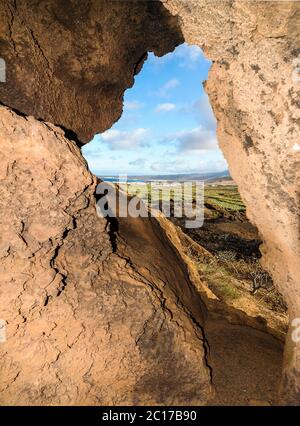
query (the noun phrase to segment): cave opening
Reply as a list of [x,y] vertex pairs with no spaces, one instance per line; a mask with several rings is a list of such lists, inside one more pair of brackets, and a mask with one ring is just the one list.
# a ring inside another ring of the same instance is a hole
[[[149,223],[124,219],[113,221],[99,220],[94,207],[96,179],[88,170],[79,148],[96,134],[103,131],[101,149],[94,154],[114,168],[89,169],[105,178],[124,170],[133,180],[135,175],[191,173],[204,155],[204,150],[190,149],[191,155],[184,151],[190,141],[183,132],[181,118],[172,120],[180,126],[176,138],[162,137],[154,143],[154,135],[147,141],[147,125],[109,129],[120,115],[124,90],[132,85],[134,72],[139,72],[147,51],[162,55],[184,41],[201,46],[212,62],[206,88],[218,121],[218,141],[246,206],[249,219],[259,230],[263,241],[262,260],[289,304],[290,330],[287,336],[282,381],[282,399],[286,404],[299,403],[299,318],[300,314],[298,206],[299,182],[299,79],[297,75],[299,32],[297,2],[279,3],[271,8],[264,2],[190,2],[186,6],[180,1],[109,1],[72,2],[46,1],[47,5],[25,0],[21,2],[2,1],[0,18],[3,29],[1,40],[2,77],[1,82],[1,225],[3,230],[1,244],[3,278],[1,282],[1,331],[6,330],[0,337],[4,386],[0,392],[0,400],[5,404],[158,404],[196,405],[208,403],[211,386],[207,367],[211,367],[213,382],[221,391],[215,403],[261,405],[274,404],[281,371],[282,348],[287,324],[285,305],[265,271],[259,269],[260,241],[246,244],[253,229],[245,214],[238,193],[211,186],[206,193],[204,226],[197,230],[186,230],[178,218],[154,220]],[[178,109],[173,98],[157,101],[147,113],[143,100],[130,99],[128,90],[127,106],[149,118],[161,114],[163,125]],[[180,85],[172,75],[153,90],[157,91],[172,78],[166,89],[188,88],[188,82]],[[189,135],[199,137],[200,122],[186,128]],[[116,138],[121,134],[124,147],[117,159]],[[142,139],[147,157],[138,156]],[[173,150],[162,150],[170,142]],[[135,81],[143,76],[148,62]],[[152,80],[159,82],[160,72]],[[93,148],[90,143],[81,152]]]
[[153,176],[180,174],[184,178],[183,174],[206,174],[219,177],[228,175],[228,167],[223,155],[217,144],[216,131],[216,121],[209,102],[208,97],[203,88],[203,83],[207,78],[211,63],[204,55],[201,49],[195,45],[190,46],[185,43],[180,45],[172,52],[159,58],[150,52],[141,70],[135,77],[133,87],[125,91],[123,106],[123,112],[120,118],[112,127],[101,134],[96,135],[91,142],[82,148],[83,154],[88,162],[90,170],[98,176],[109,179],[119,174],[126,174],[133,179],[144,175]]
[[[142,185],[158,181],[163,187],[187,180],[204,180],[204,224],[198,229],[186,229],[182,218],[170,216],[169,220],[183,231],[189,239],[184,245],[186,254],[195,264],[200,278],[220,302],[205,326],[205,335],[211,348],[212,378],[219,391],[214,403],[239,404],[247,403],[255,405],[255,401],[268,404],[276,401],[281,374],[283,344],[288,326],[287,308],[284,299],[275,287],[270,275],[260,264],[261,254],[260,250],[261,240],[258,230],[247,218],[245,205],[239,194],[238,187],[229,174],[227,163],[217,142],[216,121],[208,97],[202,85],[207,79],[211,64],[198,46],[184,43],[168,54],[160,58],[150,53],[132,87],[125,92],[122,117],[108,130],[95,136],[91,142],[81,149],[91,171],[101,180],[116,184],[126,177],[126,189],[131,196],[139,193]],[[224,373],[224,364],[229,371],[240,362],[244,365],[229,378]],[[119,219],[112,219],[113,227],[117,234],[119,227]],[[114,251],[117,251],[117,239],[113,230]],[[242,382],[247,395],[241,396]],[[256,345],[257,349],[255,356],[250,352]]]

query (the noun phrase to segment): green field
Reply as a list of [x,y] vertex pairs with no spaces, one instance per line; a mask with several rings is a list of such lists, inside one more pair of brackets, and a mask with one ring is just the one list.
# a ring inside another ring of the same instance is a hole
[[[242,212],[245,211],[245,206],[241,199],[236,185],[205,185],[204,194],[204,202],[207,207],[218,208],[223,208],[229,210]],[[134,184],[120,185],[123,190],[128,192],[129,195],[134,196],[138,196],[144,200],[148,198],[147,194],[151,186],[150,184],[146,184],[132,183]],[[163,191],[162,192],[156,191],[152,197],[149,197],[149,201],[156,202],[159,200],[168,200],[174,197],[173,191],[177,188],[165,182],[162,187]]]
[[223,185],[213,186],[205,186],[204,199],[206,205],[214,207],[214,206],[224,208],[230,210],[243,212],[246,209],[244,204],[242,201],[236,185]]

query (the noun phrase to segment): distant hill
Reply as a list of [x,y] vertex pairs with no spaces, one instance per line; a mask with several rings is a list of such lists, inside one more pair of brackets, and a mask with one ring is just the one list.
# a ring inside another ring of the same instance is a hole
[[[194,173],[171,174],[167,175],[132,175],[128,176],[128,181],[138,181],[147,182],[155,180],[164,181],[176,181],[180,182],[189,181],[195,181],[200,180],[204,181],[211,182],[223,179],[231,179],[228,169],[224,171],[220,172]],[[98,177],[106,181],[110,181],[114,182],[118,180],[118,176],[113,175],[109,176],[100,176]]]
[[231,177],[232,176],[227,176],[223,177],[217,177],[211,178],[205,181],[206,184],[209,185],[236,185],[236,184]]

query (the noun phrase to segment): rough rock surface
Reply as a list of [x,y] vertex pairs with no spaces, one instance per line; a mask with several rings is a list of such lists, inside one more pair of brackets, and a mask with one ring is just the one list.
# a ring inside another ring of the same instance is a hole
[[[260,231],[264,244],[262,248],[264,265],[268,268],[288,304],[290,319],[300,318],[300,249],[299,226],[300,146],[300,79],[296,72],[300,62],[299,42],[300,38],[300,3],[291,1],[281,2],[252,2],[240,1],[226,2],[169,0],[164,4],[174,16],[179,15],[182,21],[181,28],[186,42],[202,47],[207,57],[213,61],[206,87],[213,109],[218,121],[218,138],[220,146],[229,164],[229,168],[247,207],[247,215]],[[300,343],[294,343],[289,335],[286,342],[286,357],[284,387],[285,403],[300,404]]]
[[94,134],[106,130],[118,119],[122,112],[123,91],[134,83],[134,76],[140,69],[149,51],[154,51],[156,55],[160,56],[174,49],[183,39],[176,19],[171,16],[159,1],[88,0],[24,0],[20,1],[2,0],[0,6],[0,57],[6,61],[7,76],[6,83],[0,86],[1,102],[26,114],[49,121],[75,133],[81,142],[88,142]]
[[[202,302],[193,290],[184,262],[157,222],[147,225],[141,218],[136,220],[120,242],[120,252],[114,252],[109,235],[109,222],[97,216],[95,206],[95,191],[96,179],[89,171],[75,143],[66,139],[62,130],[48,123],[39,122],[32,117],[22,117],[5,107],[1,107],[0,120],[1,237],[0,242],[1,271],[0,290],[0,315],[6,322],[7,341],[0,344],[0,404],[174,404],[204,404],[211,395],[210,373],[206,365],[205,352],[201,326],[205,312]],[[137,263],[142,250],[148,262]],[[123,256],[123,251],[132,258]]]
[[[201,329],[203,304],[192,288],[182,258],[154,220],[146,223],[124,224],[126,238],[120,242],[120,252],[114,252],[108,223],[96,217],[94,201],[95,178],[90,174],[75,144],[67,140],[59,128],[35,119],[48,120],[74,132],[83,143],[112,125],[121,113],[123,91],[133,84],[133,74],[139,71],[148,49],[161,56],[182,41],[201,46],[208,58],[214,61],[206,87],[218,121],[218,139],[248,210],[249,217],[257,226],[264,241],[264,260],[289,306],[290,318],[300,317],[299,263],[299,79],[296,75],[296,62],[299,58],[299,2],[264,2],[193,0],[167,0],[163,2],[81,1],[35,0],[14,1],[6,0],[0,4],[0,54],[7,62],[7,82],[0,85],[0,101],[24,114],[33,114],[36,119],[22,117],[3,107],[0,114],[1,172],[1,317],[7,321],[8,341],[0,346],[1,404],[32,404],[205,403],[210,395],[210,377],[206,364]],[[286,403],[300,403],[300,348],[288,336],[287,340],[285,378]],[[141,247],[130,235],[140,232],[153,258],[141,257]],[[159,257],[172,267],[167,273]]]

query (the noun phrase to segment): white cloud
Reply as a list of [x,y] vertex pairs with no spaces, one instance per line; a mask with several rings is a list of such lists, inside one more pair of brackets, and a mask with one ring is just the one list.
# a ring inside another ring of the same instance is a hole
[[205,57],[200,47],[199,47],[195,45],[189,45],[185,43],[181,45],[175,50],[175,51],[174,55],[180,59],[180,61],[179,65],[183,67],[193,68],[199,61],[208,61]]
[[152,52],[149,56],[148,61],[156,70],[158,72],[160,68],[171,62],[175,58],[176,58],[180,67],[186,67],[191,69],[195,67],[200,61],[210,63],[210,62],[205,56],[202,50],[199,46],[193,45],[189,45],[185,43],[177,47],[174,52],[167,54],[162,57],[156,57]]
[[88,159],[89,162],[91,157],[92,158],[102,157],[101,148],[95,141],[91,141],[91,142],[87,144],[82,147],[82,152],[85,158],[89,158]]
[[164,140],[164,141],[168,142],[172,141],[176,142],[178,151],[192,152],[190,151],[203,151],[214,150],[218,149],[217,141],[216,136],[214,131],[205,128],[201,126],[188,130],[183,130],[183,131],[168,135]]
[[193,107],[195,108],[198,120],[207,128],[215,130],[216,126],[216,120],[211,106],[209,100],[208,96],[206,94],[202,96],[201,96],[199,100],[194,103]]
[[163,88],[166,90],[172,89],[178,86],[179,84],[179,80],[175,78],[174,78],[170,80],[164,84]]
[[138,128],[132,131],[122,131],[118,130],[110,129],[103,133],[101,136],[102,141],[107,144],[108,147],[112,150],[122,150],[131,149],[135,148],[139,146],[144,142],[146,137],[148,136],[149,130],[144,128]]
[[142,158],[138,158],[135,160],[131,161],[130,160],[128,164],[132,166],[136,166],[143,167],[146,165],[147,161],[146,159]]
[[216,159],[214,160],[210,158],[202,159],[199,155],[199,158],[192,160],[188,157],[182,159],[182,158],[176,156],[173,159],[165,161],[157,161],[152,163],[150,167],[151,170],[158,173],[203,173],[215,171],[216,172],[227,170],[228,166],[225,159]]
[[208,96],[204,93],[198,100],[192,103],[185,105],[180,108],[180,111],[184,113],[189,115],[191,114],[195,117],[199,124],[203,126],[208,129],[215,130],[216,126],[216,120],[210,104]]
[[176,107],[176,105],[172,103],[161,103],[163,104],[158,104],[156,108],[155,107],[155,112],[159,113],[162,112],[168,112],[174,110]]
[[168,96],[170,90],[171,90],[177,87],[180,83],[179,79],[173,78],[169,80],[158,90],[157,94],[160,96],[164,97]]
[[159,72],[162,67],[172,60],[173,53],[171,52],[160,57],[156,56],[153,52],[149,52],[147,62],[149,64],[157,71]]
[[143,105],[141,102],[137,101],[125,101],[124,104],[124,111],[125,109],[130,110],[135,110],[140,109],[144,106]]
[[189,165],[187,161],[178,161],[178,158],[174,159],[175,160],[159,161],[153,162],[150,167],[152,171],[160,173],[176,173],[187,172],[191,171],[191,166]]

